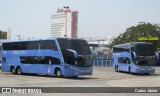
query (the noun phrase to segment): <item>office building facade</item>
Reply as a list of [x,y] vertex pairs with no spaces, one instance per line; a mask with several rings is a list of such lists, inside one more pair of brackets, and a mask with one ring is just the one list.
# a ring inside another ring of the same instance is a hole
[[69,9],[57,9],[57,13],[56,14],[51,16],[51,37],[59,37],[64,38],[62,37],[71,38],[78,38],[78,11],[73,11]]

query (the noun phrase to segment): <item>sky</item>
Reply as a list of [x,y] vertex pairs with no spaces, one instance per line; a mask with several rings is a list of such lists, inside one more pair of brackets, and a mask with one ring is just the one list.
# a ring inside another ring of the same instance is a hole
[[78,15],[78,36],[79,38],[90,37],[88,38],[97,37],[101,37],[103,38],[109,36],[117,36],[122,33],[126,31],[126,29],[132,26],[134,26],[138,24],[138,22],[148,22],[153,23],[160,24],[160,0],[0,0],[0,30],[5,31],[6,31],[11,28],[11,36],[13,40],[19,39],[17,35],[21,35],[22,40],[23,39],[30,38],[45,38],[50,37],[51,27],[51,15],[56,14],[57,9],[59,8],[63,8],[63,6],[69,6],[71,10],[78,10],[79,14]]

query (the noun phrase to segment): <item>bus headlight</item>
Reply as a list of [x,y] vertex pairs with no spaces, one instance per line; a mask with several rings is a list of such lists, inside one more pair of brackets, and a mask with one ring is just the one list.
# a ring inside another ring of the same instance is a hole
[[136,69],[139,69],[139,66],[136,66]]
[[153,67],[152,65],[151,69],[155,69],[154,65]]
[[156,68],[153,66],[149,67],[145,70],[154,70]]

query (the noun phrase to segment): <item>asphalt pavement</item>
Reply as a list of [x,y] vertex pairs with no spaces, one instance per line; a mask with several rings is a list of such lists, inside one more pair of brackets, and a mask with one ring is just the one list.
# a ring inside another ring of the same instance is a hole
[[[22,75],[12,75],[8,73],[4,73],[0,72],[0,86],[3,87],[115,87],[115,91],[116,89],[116,87],[160,87],[160,67],[156,67],[156,72],[155,74],[143,75],[137,74],[132,75],[127,73],[121,72],[116,72],[110,67],[94,67],[94,72],[92,76],[81,76],[77,78],[56,78],[55,76],[35,75],[28,74]],[[54,93],[54,96],[67,96],[65,95],[74,96],[82,96],[80,95],[87,96],[160,96],[160,94],[158,93]],[[39,96],[43,95],[44,96],[48,96],[52,95],[53,96],[53,93],[44,93],[40,94],[24,94],[22,95],[37,96],[35,95]],[[18,96],[23,94],[18,94],[14,93],[16,94],[0,94],[0,95],[7,96]]]

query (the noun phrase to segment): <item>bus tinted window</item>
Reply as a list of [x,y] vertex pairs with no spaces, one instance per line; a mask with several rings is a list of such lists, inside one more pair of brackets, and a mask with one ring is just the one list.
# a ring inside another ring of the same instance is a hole
[[40,41],[40,49],[49,49],[57,51],[58,50],[56,44],[56,42],[52,40],[43,40],[45,41]]
[[26,50],[28,45],[28,42],[15,42],[11,43],[4,43],[2,48],[4,49],[2,50]]
[[38,41],[32,41],[34,42],[29,42],[27,48],[29,50],[39,49],[39,46]]
[[43,41],[37,41],[23,42],[19,42],[5,43],[3,45],[3,50],[29,50],[44,49],[49,49],[57,51],[58,50],[56,44],[56,42],[52,40],[45,40]]
[[54,57],[48,56],[21,56],[20,59],[21,63],[24,64],[60,64],[60,59]]
[[154,49],[152,44],[136,44],[135,49],[136,54],[142,56],[148,56],[156,54],[154,53]]
[[58,40],[61,50],[67,49],[71,49],[71,44],[70,40],[63,38],[59,38],[56,40]]
[[123,52],[130,52],[130,50],[129,49],[119,48],[114,47],[113,50],[114,53]]
[[129,64],[131,63],[129,58],[127,57],[119,57],[118,59],[118,63]]
[[85,40],[78,40],[72,39],[71,41],[73,49],[77,51],[78,53],[79,54],[84,55],[91,54],[91,52],[89,48],[89,46]]

